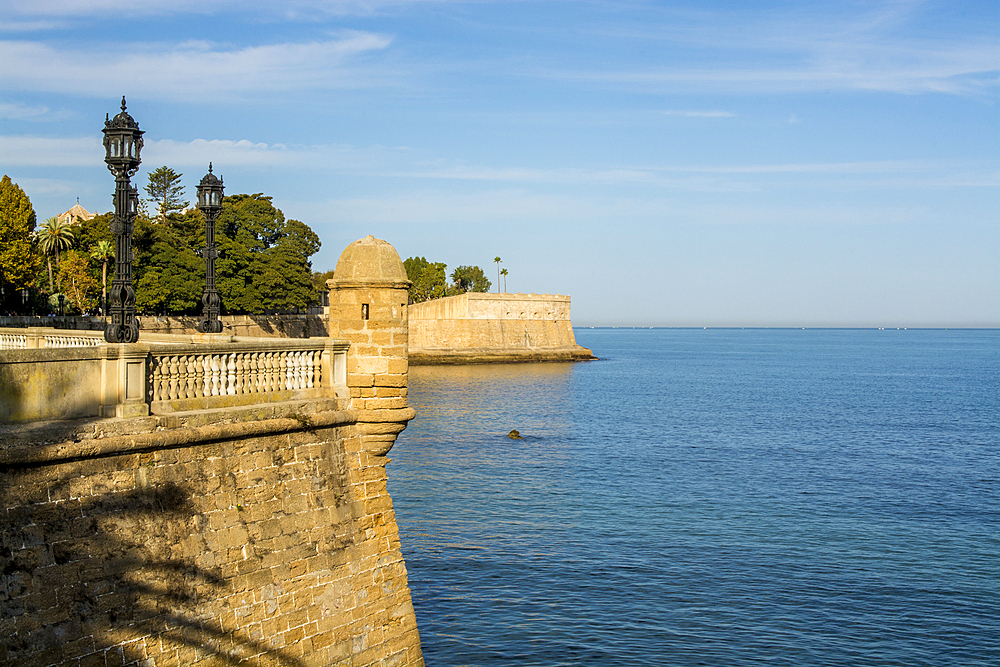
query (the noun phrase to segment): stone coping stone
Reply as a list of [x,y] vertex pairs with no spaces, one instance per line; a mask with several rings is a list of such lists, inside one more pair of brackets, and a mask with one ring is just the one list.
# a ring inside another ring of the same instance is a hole
[[71,420],[54,420],[0,424],[0,467],[39,464],[51,461],[111,455],[133,451],[184,446],[205,439],[257,436],[270,431],[282,432],[357,423],[359,414],[344,409],[344,402],[334,398],[323,398],[275,403],[237,408],[203,410],[129,418],[86,418]]

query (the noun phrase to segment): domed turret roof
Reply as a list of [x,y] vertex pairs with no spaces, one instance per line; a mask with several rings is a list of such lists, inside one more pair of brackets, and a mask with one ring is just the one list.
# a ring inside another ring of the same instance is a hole
[[370,284],[382,286],[407,287],[409,283],[405,269],[398,253],[392,245],[385,241],[369,235],[351,244],[342,252],[335,269],[333,278],[329,281],[330,287],[345,286],[358,286],[362,284]]

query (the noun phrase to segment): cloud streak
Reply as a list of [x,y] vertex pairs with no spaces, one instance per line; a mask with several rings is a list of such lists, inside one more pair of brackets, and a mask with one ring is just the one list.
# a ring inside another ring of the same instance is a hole
[[[826,187],[848,187],[856,190],[883,187],[1000,187],[1000,175],[993,165],[957,161],[895,160],[852,162],[727,165],[639,165],[603,168],[549,168],[454,165],[429,168],[409,149],[374,146],[360,148],[348,145],[290,145],[239,140],[197,139],[185,142],[166,139],[146,142],[142,155],[144,164],[169,164],[176,168],[201,168],[213,161],[218,171],[229,169],[252,170],[262,168],[325,170],[382,178],[520,184],[527,186],[608,186],[627,185],[701,192],[743,192],[779,188],[784,181],[773,177],[819,176],[828,182]],[[0,151],[7,165],[30,167],[103,167],[104,150],[99,137],[58,138],[0,135]]]
[[29,3],[16,0],[2,0],[0,8],[10,13],[25,16],[68,17],[97,16],[112,14],[130,16],[154,16],[172,14],[213,14],[232,10],[293,17],[319,15],[369,15],[391,8],[424,2],[436,3],[443,0],[317,0],[287,0],[281,4],[258,0],[218,0],[208,3],[201,0],[144,0],[140,3],[133,0],[36,0]]
[[377,85],[378,75],[347,64],[354,56],[387,48],[392,38],[374,33],[353,31],[331,40],[303,43],[292,43],[225,49],[202,42],[157,47],[143,44],[121,45],[113,49],[61,50],[39,42],[9,40],[0,42],[0,61],[17,65],[0,69],[0,89],[70,93],[93,97],[113,96],[120,93],[121,81],[128,81],[133,95],[175,101],[204,102],[211,99],[261,97],[278,92],[307,89],[361,88]]
[[736,114],[728,111],[706,111],[684,110],[665,110],[658,112],[663,115],[672,116],[676,116],[696,118],[727,118],[736,117]]

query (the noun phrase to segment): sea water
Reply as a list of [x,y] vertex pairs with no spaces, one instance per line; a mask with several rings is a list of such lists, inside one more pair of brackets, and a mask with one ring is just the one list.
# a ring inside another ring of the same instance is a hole
[[[1000,665],[1000,398],[1000,332],[993,330],[576,330],[578,341],[602,359],[593,362],[411,368],[409,398],[418,415],[394,446],[388,475],[427,665],[454,665]],[[524,440],[506,437],[515,428]]]

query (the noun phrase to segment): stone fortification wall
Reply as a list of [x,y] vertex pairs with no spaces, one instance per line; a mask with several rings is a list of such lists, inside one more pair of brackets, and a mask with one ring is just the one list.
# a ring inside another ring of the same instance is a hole
[[409,305],[409,360],[415,364],[442,363],[483,363],[517,361],[568,361],[594,358],[590,351],[576,344],[570,317],[570,297],[561,295],[467,293]]
[[[43,363],[65,364],[75,353],[101,365],[98,407],[107,416],[0,424],[0,501],[6,519],[0,528],[0,664],[71,665],[213,666],[234,664],[308,666],[424,665],[385,469],[389,448],[415,412],[406,405],[406,281],[371,279],[378,265],[344,282],[334,327],[357,340],[348,350],[347,341],[242,341],[227,335],[182,343],[153,340],[130,345],[97,345],[78,350],[46,349],[50,340],[39,333],[30,349],[27,335],[7,333],[8,354],[22,354],[44,375]],[[350,245],[341,258],[356,259],[378,240]],[[402,273],[399,255],[380,246],[380,260]],[[81,383],[94,383],[97,376],[92,367]],[[10,377],[29,379],[21,369]]]
[[330,400],[192,414],[6,427],[0,437],[0,497],[6,518],[0,541],[0,663],[31,665],[224,665],[246,660],[251,664],[302,665],[421,664],[419,644],[392,505],[386,489],[385,456],[364,446],[356,415]]

